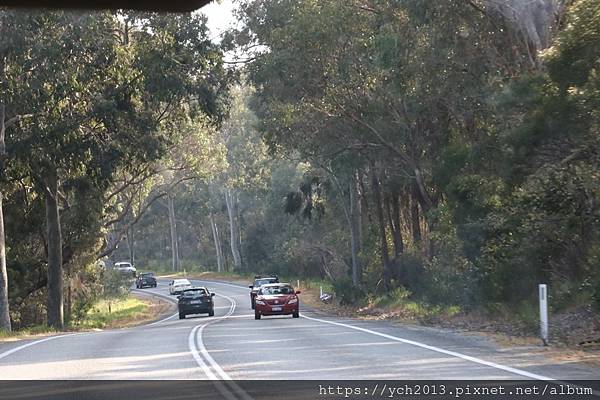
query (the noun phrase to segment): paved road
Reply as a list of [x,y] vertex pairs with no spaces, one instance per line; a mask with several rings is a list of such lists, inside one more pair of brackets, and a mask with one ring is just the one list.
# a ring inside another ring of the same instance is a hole
[[[598,370],[574,363],[557,363],[531,352],[531,348],[500,349],[486,339],[428,328],[409,327],[383,321],[361,321],[332,317],[304,310],[299,320],[288,317],[269,317],[254,321],[247,288],[225,283],[192,281],[196,284],[203,284],[218,294],[215,298],[215,317],[193,316],[181,321],[174,315],[152,324],[135,328],[49,337],[44,339],[0,344],[0,379],[315,379],[319,380],[330,379],[545,379],[598,379]],[[158,288],[143,291],[168,298],[166,281],[160,281]]]

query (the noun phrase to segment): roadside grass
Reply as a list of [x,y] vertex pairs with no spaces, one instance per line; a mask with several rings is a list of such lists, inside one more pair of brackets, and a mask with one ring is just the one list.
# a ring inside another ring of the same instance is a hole
[[372,314],[378,316],[386,317],[414,322],[414,321],[425,322],[435,319],[452,317],[460,313],[460,307],[453,305],[449,306],[433,305],[418,301],[407,299],[399,299],[389,296],[382,296],[374,299],[365,307],[358,310],[359,314]]
[[49,327],[45,325],[36,325],[22,329],[9,332],[4,330],[0,330],[0,340],[5,339],[17,339],[24,336],[32,336],[44,334],[59,333],[56,329]]
[[126,325],[139,320],[146,318],[148,307],[147,303],[139,299],[132,297],[114,300],[102,300],[97,302],[85,315],[82,319],[73,324],[73,328],[86,329],[101,329]]
[[[6,341],[19,340],[27,337],[53,334],[67,332],[75,332],[95,329],[120,328],[135,325],[155,318],[155,311],[159,313],[165,311],[164,307],[133,297],[128,297],[121,299],[116,299],[109,301],[105,300],[101,300],[95,303],[93,307],[86,313],[82,319],[68,323],[63,331],[43,325],[36,325],[9,332],[0,329],[0,341]],[[110,302],[110,313],[108,306]]]
[[[315,289],[320,290],[321,287],[324,293],[333,294],[333,287],[331,282],[321,279],[310,278],[308,279],[299,279],[300,284],[299,288],[307,290]],[[291,278],[289,280],[292,285],[298,286],[297,283],[298,279]]]

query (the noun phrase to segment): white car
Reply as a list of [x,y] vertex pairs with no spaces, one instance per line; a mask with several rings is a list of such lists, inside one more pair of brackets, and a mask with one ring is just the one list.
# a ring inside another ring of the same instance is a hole
[[124,274],[127,274],[132,276],[135,277],[137,272],[136,268],[129,262],[118,262],[114,264],[115,271],[116,270]]
[[191,289],[192,285],[188,279],[174,279],[176,280],[172,280],[169,284],[169,293],[172,295],[180,293],[187,289]]

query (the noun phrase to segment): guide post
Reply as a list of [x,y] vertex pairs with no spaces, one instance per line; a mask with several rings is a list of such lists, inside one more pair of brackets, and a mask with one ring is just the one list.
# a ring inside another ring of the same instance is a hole
[[540,320],[540,330],[541,338],[545,347],[548,345],[548,319],[547,296],[547,284],[539,284],[539,298]]

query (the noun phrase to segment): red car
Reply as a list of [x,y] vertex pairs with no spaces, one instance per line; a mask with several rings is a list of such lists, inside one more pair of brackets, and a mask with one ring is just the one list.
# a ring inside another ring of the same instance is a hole
[[297,295],[300,294],[300,291],[295,291],[292,286],[286,283],[275,283],[261,286],[257,294],[255,301],[255,319],[261,319],[262,316],[275,315],[292,315],[294,319],[299,317],[299,299]]

